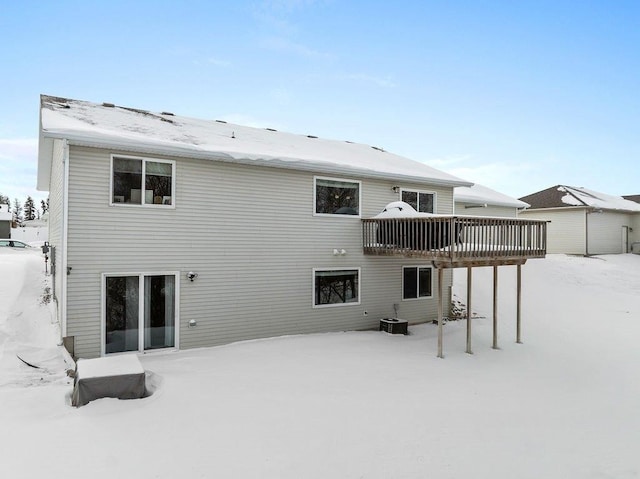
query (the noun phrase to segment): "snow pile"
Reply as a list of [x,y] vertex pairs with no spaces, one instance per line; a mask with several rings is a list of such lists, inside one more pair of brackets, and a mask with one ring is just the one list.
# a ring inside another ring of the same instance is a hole
[[[44,272],[45,267],[44,258],[38,250],[25,250],[0,247],[0,289],[1,293],[0,310],[0,386],[44,383],[57,380],[64,375],[64,363],[60,349],[57,345],[60,336],[58,324],[54,322],[55,318],[54,306],[52,302],[50,277],[45,277]],[[30,367],[26,363],[42,366],[41,370]]]
[[640,204],[623,198],[619,196],[610,195],[583,188],[579,188],[567,186],[559,186],[558,191],[567,193],[560,200],[565,204],[575,206],[589,206],[602,209],[640,212]]
[[[202,120],[179,116],[164,112],[157,113],[107,104],[99,104],[83,101],[43,96],[41,114],[42,136],[52,138],[66,138],[86,144],[100,146],[111,145],[136,151],[140,149],[176,155],[298,169],[357,174],[365,176],[406,178],[416,181],[455,186],[470,183],[419,162],[387,152],[380,148],[351,142],[322,139],[312,135],[300,135],[232,124],[222,121]],[[42,157],[43,146],[41,141],[40,149]],[[48,170],[41,165],[38,170]]]
[[[373,331],[307,335],[237,343],[221,347],[141,356],[145,370],[154,372],[155,395],[139,400],[100,399],[76,410],[64,401],[72,386],[61,380],[35,388],[20,381],[0,388],[2,475],[13,478],[50,477],[148,477],[375,478],[502,478],[506,479],[631,478],[640,476],[638,399],[640,392],[638,377],[640,322],[640,255],[619,255],[594,258],[551,256],[544,260],[530,260],[523,268],[523,345],[515,344],[515,267],[499,267],[499,350],[491,350],[492,268],[474,268],[473,310],[482,318],[473,319],[473,355],[465,354],[465,320],[445,324],[444,360],[436,358],[436,327],[432,325],[410,326],[409,337]],[[454,293],[464,300],[466,270],[454,271]]]

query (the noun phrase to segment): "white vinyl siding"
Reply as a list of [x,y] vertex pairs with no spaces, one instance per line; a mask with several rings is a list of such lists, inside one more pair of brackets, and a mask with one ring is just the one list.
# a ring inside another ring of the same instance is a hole
[[[402,266],[419,263],[400,258],[363,256],[361,223],[357,218],[349,221],[333,216],[313,216],[314,175],[308,172],[184,158],[165,158],[176,162],[175,208],[123,208],[110,206],[110,151],[72,147],[70,164],[69,265],[68,308],[69,334],[75,337],[76,356],[93,357],[101,353],[101,275],[126,271],[180,271],[180,349],[217,345],[238,340],[290,334],[377,328],[379,319],[394,315],[394,303],[399,305],[398,316],[413,322],[429,321],[437,315],[436,300],[402,302]],[[360,267],[360,305],[334,308],[312,308],[310,271],[319,266],[330,268]],[[391,188],[399,182],[361,179],[360,204],[362,217],[374,216],[399,196]],[[451,214],[453,210],[452,188],[428,187],[438,193],[438,213]],[[451,272],[446,272],[446,295],[450,295]],[[199,273],[193,282],[184,280],[188,271]],[[401,186],[425,190],[425,185],[407,184]],[[345,255],[333,255],[333,249],[345,250]],[[188,327],[190,319],[198,322],[196,327]]]
[[629,235],[629,244],[630,252],[636,253],[640,253],[640,213],[636,213],[632,215],[631,221],[632,220],[631,224],[632,230]]
[[585,208],[564,208],[562,209],[550,209],[526,210],[521,212],[519,217],[523,219],[530,219],[550,221],[547,226],[547,254],[554,254],[562,253],[567,254],[586,254],[586,233],[585,212]]
[[547,253],[552,254],[562,253],[567,254],[589,254],[589,255],[622,253],[622,226],[632,226],[634,218],[633,214],[615,212],[608,210],[593,212],[585,208],[569,208],[526,210],[520,213],[519,217],[526,219],[538,219],[550,221],[547,227]]
[[486,206],[488,207],[481,207],[480,205],[463,203],[461,202],[455,202],[455,214],[465,216],[478,216],[497,217],[516,218],[518,215],[518,209],[513,207],[506,207],[491,205]]
[[631,214],[612,212],[614,211],[606,211],[589,213],[588,222],[589,229],[588,236],[589,245],[588,252],[590,255],[597,254],[613,254],[622,253],[622,226],[631,226],[632,220]]

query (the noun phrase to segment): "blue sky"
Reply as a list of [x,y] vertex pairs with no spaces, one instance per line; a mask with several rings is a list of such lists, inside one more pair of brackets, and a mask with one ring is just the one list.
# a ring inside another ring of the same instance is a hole
[[336,0],[206,1],[15,1],[0,0],[0,88],[4,96],[0,105],[0,193],[23,200],[29,193],[38,200],[47,194],[35,191],[39,93],[48,94],[232,122],[375,145],[517,197],[561,183],[619,195],[640,193],[640,1],[340,1]]

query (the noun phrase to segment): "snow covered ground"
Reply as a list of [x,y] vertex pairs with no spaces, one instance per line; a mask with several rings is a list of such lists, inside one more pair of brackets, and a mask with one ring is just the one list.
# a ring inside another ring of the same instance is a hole
[[[529,261],[523,269],[523,345],[515,344],[515,267],[500,268],[499,336],[500,350],[491,350],[491,268],[474,271],[474,310],[487,319],[474,319],[474,355],[465,354],[465,321],[445,325],[445,360],[436,358],[436,329],[434,325],[410,326],[411,336],[400,337],[372,331],[308,335],[237,343],[221,347],[142,356],[140,360],[158,387],[153,396],[140,400],[101,399],[78,409],[68,406],[72,383],[64,374],[65,364],[56,347],[56,325],[51,323],[51,305],[41,304],[44,288],[42,255],[32,252],[0,251],[0,472],[6,478],[104,478],[111,477],[168,478],[184,477],[251,478],[635,478],[640,477],[640,256],[623,255],[589,258],[558,256]],[[466,272],[456,272],[455,289],[464,300]],[[46,368],[34,369],[17,360],[16,353]]]

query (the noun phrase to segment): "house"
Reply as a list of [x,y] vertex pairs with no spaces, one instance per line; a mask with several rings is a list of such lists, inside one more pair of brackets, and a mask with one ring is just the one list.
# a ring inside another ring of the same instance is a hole
[[20,226],[12,229],[11,237],[18,240],[29,243],[43,243],[48,240],[48,213],[44,213],[39,219],[29,220],[24,221]]
[[[244,126],[117,106],[42,95],[41,99],[38,171],[38,189],[49,192],[49,241],[52,247],[53,292],[65,344],[76,357],[91,358],[113,353],[211,346],[247,339],[292,334],[377,328],[381,318],[399,317],[414,324],[438,319],[441,340],[443,317],[450,303],[451,267],[481,260],[489,264],[523,264],[527,257],[542,257],[540,221],[517,225],[522,234],[509,252],[466,247],[472,242],[462,242],[463,228],[453,221],[453,188],[471,183],[376,147]],[[370,219],[391,202],[402,200],[426,218]],[[422,243],[407,247],[407,238],[446,230],[456,233],[457,239],[435,249]],[[384,228],[390,231],[387,244],[379,242]],[[474,230],[470,222],[464,231]]]
[[561,185],[556,186],[519,198],[532,206],[521,212],[519,217],[549,221],[547,251],[551,253],[561,253],[587,255],[625,253],[632,251],[634,243],[640,241],[640,204],[618,196],[613,196],[584,188]]
[[529,206],[528,204],[524,202],[479,184],[475,184],[471,186],[462,186],[454,188],[454,214],[459,215],[490,216],[495,217],[509,217],[513,218],[517,217],[519,211]]
[[0,238],[4,238],[7,239],[11,237],[12,213],[10,212],[10,208],[8,204],[0,203]]

